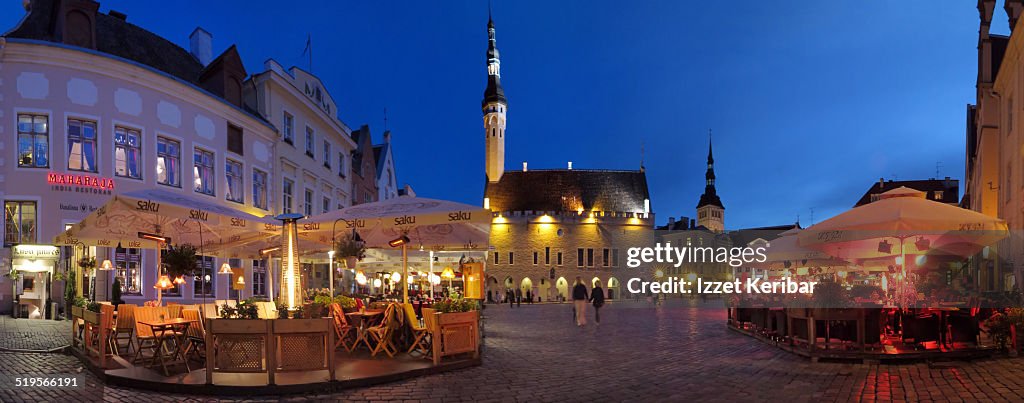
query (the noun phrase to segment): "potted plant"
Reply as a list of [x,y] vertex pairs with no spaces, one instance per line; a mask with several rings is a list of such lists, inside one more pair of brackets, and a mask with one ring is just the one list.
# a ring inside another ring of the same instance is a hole
[[87,273],[96,268],[97,264],[95,257],[85,256],[78,261],[78,266],[82,269]]
[[178,277],[193,276],[199,271],[197,250],[195,246],[186,243],[177,245],[168,245],[167,249],[163,253],[162,262],[168,276],[173,279]]
[[288,319],[290,310],[288,309],[287,305],[284,300],[280,300],[276,303],[277,311],[277,319]]
[[984,325],[987,330],[987,332],[996,343],[999,348],[1005,351],[1007,349],[1009,340],[1011,333],[1012,322],[1006,314],[999,312],[994,312],[989,318],[984,321]]
[[345,259],[346,267],[350,269],[355,269],[357,262],[365,258],[365,243],[356,236],[350,234],[338,240],[335,246],[335,250],[337,254]]
[[338,303],[339,305],[345,313],[354,312],[358,309],[356,299],[348,296],[343,295],[339,295],[334,298],[334,302]]
[[226,302],[219,307],[220,318],[227,319],[232,319],[238,317],[238,309],[229,305]]

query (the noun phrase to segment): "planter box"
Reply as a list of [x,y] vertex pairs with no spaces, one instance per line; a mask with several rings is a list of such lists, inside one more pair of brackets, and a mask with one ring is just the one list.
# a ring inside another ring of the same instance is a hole
[[83,320],[90,324],[97,325],[101,324],[101,314],[98,312],[96,312],[85,310],[82,315]]
[[274,354],[274,372],[331,370],[331,379],[334,379],[334,339],[333,318],[323,318],[295,319],[280,319],[272,321]]
[[85,308],[76,306],[72,306],[71,309],[71,316],[74,318],[81,318],[83,315],[84,309]]
[[334,379],[333,329],[332,318],[313,319],[208,319],[206,323],[207,373],[207,383],[213,384],[213,373],[267,373],[269,384],[274,384],[275,372],[329,370],[330,379]]
[[441,313],[429,308],[424,308],[423,313],[425,320],[428,315],[432,315],[432,319],[427,319],[428,329],[431,333],[433,359],[435,364],[439,364],[441,357],[472,352],[475,358],[479,353],[479,311],[475,311],[455,313]]

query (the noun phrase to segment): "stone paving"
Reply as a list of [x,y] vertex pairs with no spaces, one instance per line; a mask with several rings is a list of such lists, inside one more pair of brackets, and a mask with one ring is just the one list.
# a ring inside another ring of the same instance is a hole
[[[876,365],[812,363],[727,330],[724,324],[725,313],[717,304],[700,307],[686,305],[677,301],[658,307],[643,303],[613,303],[602,310],[603,324],[579,330],[572,323],[572,306],[565,304],[523,305],[520,309],[497,304],[489,306],[484,364],[479,367],[327,395],[267,396],[249,400],[268,401],[310,401],[314,400],[447,402],[452,401],[749,401],[824,402],[843,401],[1024,401],[1024,359],[993,359],[964,363]],[[94,377],[82,372],[75,358],[58,354],[0,353],[0,401],[210,401],[210,397],[155,394],[135,390],[98,385]],[[11,382],[13,376],[53,374],[68,373],[80,378],[78,388],[15,388]]]
[[8,316],[0,316],[0,351],[7,350],[22,350],[45,351],[59,348],[68,345],[70,341],[69,333],[70,329],[70,321],[64,321],[14,319]]

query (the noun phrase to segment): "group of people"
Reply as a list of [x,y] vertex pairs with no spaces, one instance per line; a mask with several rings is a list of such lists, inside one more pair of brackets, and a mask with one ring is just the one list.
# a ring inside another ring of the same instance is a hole
[[[520,306],[524,298],[523,292],[518,288],[513,289],[507,289],[505,297],[510,306],[511,307],[516,306],[516,307]],[[531,291],[527,290],[525,294],[525,299],[528,304],[532,304],[534,299]]]

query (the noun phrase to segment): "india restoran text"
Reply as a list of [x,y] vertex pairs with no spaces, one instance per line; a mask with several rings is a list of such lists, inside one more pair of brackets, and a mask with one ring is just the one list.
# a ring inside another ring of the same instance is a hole
[[739,280],[729,281],[713,281],[705,280],[699,277],[692,281],[677,277],[670,277],[660,281],[647,281],[633,277],[627,283],[627,289],[632,293],[645,294],[649,292],[656,294],[743,294],[812,294],[817,281],[795,281],[788,277],[784,277],[779,280],[769,281],[762,279],[749,278],[744,281]]

